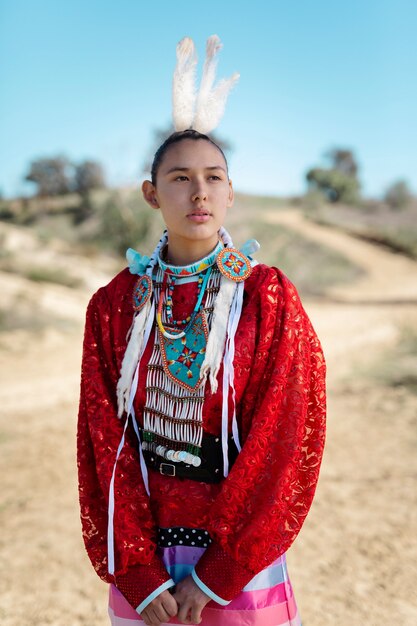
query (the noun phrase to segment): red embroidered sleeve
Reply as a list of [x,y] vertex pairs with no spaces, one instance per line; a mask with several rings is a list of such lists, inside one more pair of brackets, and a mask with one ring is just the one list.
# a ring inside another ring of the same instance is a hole
[[311,505],[316,487],[325,439],[325,363],[320,343],[301,303],[295,287],[278,269],[268,268],[258,289],[260,325],[251,379],[244,396],[241,423],[243,447],[210,512],[209,531],[214,540],[195,567],[199,579],[224,600],[232,600],[255,574],[271,563],[288,549],[299,532]]
[[160,559],[155,555],[156,543],[156,533],[141,475],[138,454],[133,439],[128,436],[118,461],[115,479],[115,511],[114,524],[116,572],[114,577],[108,574],[107,541],[108,500],[109,487],[117,450],[123,431],[123,423],[117,417],[115,390],[117,378],[115,355],[115,342],[110,321],[115,317],[103,288],[91,300],[87,310],[83,352],[81,386],[77,439],[77,453],[80,505],[83,537],[88,555],[98,575],[107,582],[114,582],[134,608],[153,591],[170,578]]

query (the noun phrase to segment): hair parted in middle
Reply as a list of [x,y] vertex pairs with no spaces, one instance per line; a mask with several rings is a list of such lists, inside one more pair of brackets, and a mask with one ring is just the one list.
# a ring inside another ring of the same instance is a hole
[[166,153],[171,146],[184,140],[195,140],[193,141],[202,140],[207,141],[217,148],[223,157],[226,165],[226,169],[228,172],[228,166],[226,157],[221,147],[211,138],[207,135],[199,132],[193,129],[187,129],[187,130],[175,132],[168,136],[155,153],[151,169],[151,181],[154,186],[156,186],[157,178],[157,173],[160,166]]

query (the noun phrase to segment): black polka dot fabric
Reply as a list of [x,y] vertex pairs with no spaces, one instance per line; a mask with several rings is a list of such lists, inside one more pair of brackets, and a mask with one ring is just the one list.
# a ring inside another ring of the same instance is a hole
[[203,529],[192,529],[184,527],[173,527],[169,528],[158,528],[158,544],[160,547],[167,548],[180,545],[195,547],[207,548],[212,541],[208,532]]

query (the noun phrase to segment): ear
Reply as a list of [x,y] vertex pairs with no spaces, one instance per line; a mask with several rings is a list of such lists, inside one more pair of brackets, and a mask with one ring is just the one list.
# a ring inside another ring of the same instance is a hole
[[234,192],[232,182],[233,181],[229,180],[229,193],[228,197],[227,208],[229,208],[233,206],[234,200]]
[[157,209],[160,207],[157,197],[156,191],[155,187],[150,180],[145,180],[142,185],[142,190],[143,196],[146,201],[152,208]]

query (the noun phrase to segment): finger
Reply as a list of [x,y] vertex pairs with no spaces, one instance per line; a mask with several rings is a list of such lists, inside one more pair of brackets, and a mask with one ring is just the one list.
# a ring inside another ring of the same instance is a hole
[[194,624],[200,624],[201,622],[201,607],[195,605],[191,607],[191,623]]
[[189,612],[190,608],[189,604],[186,601],[183,605],[179,605],[179,609],[177,617],[178,621],[182,623],[186,624],[190,623],[188,617]]
[[160,606],[154,606],[153,609],[157,619],[162,623],[163,622],[167,622],[170,618],[170,616],[162,605],[158,605]]
[[168,616],[173,617],[177,615],[178,611],[178,605],[176,600],[173,596],[169,596],[163,599],[162,605],[166,612],[167,612]]
[[177,605],[177,614],[179,613],[180,609],[180,607],[188,603],[187,596],[184,594],[183,594],[176,592],[173,596],[173,598],[175,601]]
[[146,626],[152,626],[152,620],[149,614],[149,610],[147,609],[141,613],[141,616]]
[[147,611],[148,622],[149,626],[160,626],[161,621],[157,617],[153,608],[149,607]]

